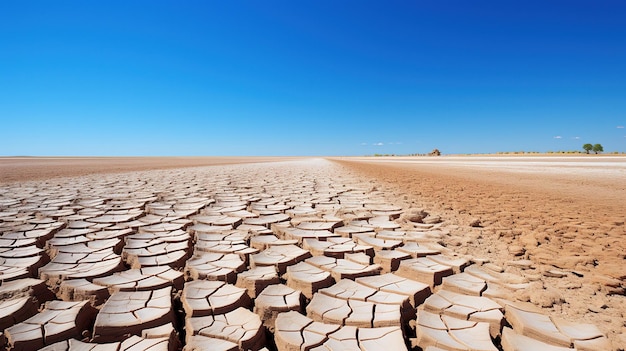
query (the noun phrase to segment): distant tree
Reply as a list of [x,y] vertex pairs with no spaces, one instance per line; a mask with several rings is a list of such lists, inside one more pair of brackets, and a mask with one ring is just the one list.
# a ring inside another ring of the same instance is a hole
[[592,149],[595,153],[596,154],[600,153],[598,152],[602,152],[604,151],[602,145],[600,144],[594,144]]
[[583,149],[585,150],[588,155],[589,153],[593,148],[593,145],[588,143],[583,145]]

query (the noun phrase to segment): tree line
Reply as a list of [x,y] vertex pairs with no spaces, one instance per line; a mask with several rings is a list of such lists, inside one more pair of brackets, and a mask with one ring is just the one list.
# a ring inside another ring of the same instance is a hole
[[583,148],[586,152],[588,154],[591,152],[589,151],[594,151],[596,155],[597,154],[604,151],[602,145],[600,144],[596,144],[592,145],[592,144],[587,143],[583,145]]

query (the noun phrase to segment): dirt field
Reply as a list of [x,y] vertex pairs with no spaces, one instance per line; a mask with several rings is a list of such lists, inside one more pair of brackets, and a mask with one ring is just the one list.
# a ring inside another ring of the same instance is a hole
[[[92,343],[116,342],[122,331],[140,336],[155,325],[163,326],[164,343],[175,349],[206,343],[204,350],[217,347],[194,333],[252,348],[301,349],[298,338],[283,338],[278,335],[301,335],[311,320],[337,325],[362,328],[355,334],[363,344],[378,338],[367,333],[384,326],[391,328],[383,341],[394,349],[422,350],[439,342],[456,344],[456,330],[433,329],[418,315],[426,310],[437,319],[496,303],[494,330],[469,327],[470,313],[460,325],[469,345],[479,340],[489,346],[510,351],[504,345],[523,345],[522,335],[573,350],[567,340],[585,340],[599,350],[624,350],[626,346],[626,243],[626,157],[498,157],[341,158],[139,158],[0,158],[0,305],[0,330],[9,337],[0,340],[0,346],[47,342],[45,336],[17,334],[32,315],[38,330],[46,329],[36,316],[54,314],[54,305],[89,300],[95,311],[85,306],[61,307],[73,315],[62,320],[85,322],[84,326],[63,325],[69,329],[59,341],[73,338]],[[227,320],[250,319],[252,327],[241,340],[209,327],[213,307]],[[152,298],[163,310],[146,312],[154,321],[114,317],[126,311],[118,301],[135,298],[139,310]],[[224,305],[198,307],[190,300],[208,297],[224,281]],[[585,324],[568,329],[585,331],[563,341],[563,333],[549,329],[560,320]],[[256,287],[238,279],[244,275],[274,284],[264,301]],[[441,298],[470,294],[467,304],[440,309]],[[321,324],[312,324],[323,337],[320,342],[333,342]],[[514,314],[540,308],[522,322]],[[399,285],[392,291],[376,291],[392,281]],[[294,311],[275,316],[262,308]],[[440,271],[422,276],[424,265]],[[254,271],[260,267],[271,268],[272,274]],[[171,301],[180,301],[185,310],[174,308]],[[375,302],[364,301],[358,295],[365,294]],[[478,279],[478,285],[462,283]],[[288,267],[299,273],[286,274]]]
[[268,162],[283,160],[296,159],[293,157],[0,157],[0,184],[19,181],[46,179],[59,177],[78,176],[99,173],[114,173],[118,172],[191,167],[259,162]]
[[[515,258],[529,258],[541,271],[558,270],[568,274],[562,278],[542,277],[544,286],[553,292],[555,304],[525,291],[527,299],[538,304],[550,305],[554,313],[604,325],[606,332],[622,338],[626,331],[626,300],[624,293],[626,286],[626,178],[626,157],[442,157],[438,158],[351,158],[338,161],[357,172],[380,179],[388,189],[393,189],[393,197],[403,200],[407,206],[420,207],[435,213],[455,228],[447,241],[449,245],[458,246],[457,250],[476,256],[488,257],[501,266]],[[470,227],[470,223],[480,220],[480,227]]]

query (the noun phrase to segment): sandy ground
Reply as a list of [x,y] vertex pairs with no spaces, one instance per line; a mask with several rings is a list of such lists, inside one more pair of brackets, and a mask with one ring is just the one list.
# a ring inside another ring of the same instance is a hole
[[[450,225],[452,235],[447,240],[447,245],[458,246],[456,250],[477,257],[487,257],[501,266],[514,259],[530,259],[539,271],[557,270],[567,274],[562,278],[540,277],[537,295],[534,291],[520,292],[518,297],[550,309],[553,315],[563,314],[572,319],[593,322],[601,326],[615,342],[626,345],[626,300],[624,293],[626,286],[626,226],[626,157],[494,157],[345,158],[338,161],[355,171],[382,181],[384,186],[392,192],[391,196],[405,202],[405,206],[419,207],[438,215]],[[469,226],[475,220],[481,221],[479,227]]]
[[137,171],[157,169],[170,169],[174,168],[246,163],[267,162],[295,159],[294,157],[0,157],[0,184],[28,180],[39,180],[60,177],[79,176],[97,173],[113,173],[129,171]]

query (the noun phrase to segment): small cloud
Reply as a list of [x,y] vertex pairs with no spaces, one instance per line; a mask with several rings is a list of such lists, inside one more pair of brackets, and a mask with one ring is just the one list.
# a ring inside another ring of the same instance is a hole
[[372,145],[377,146],[382,146],[385,144],[381,142],[377,142],[379,143],[375,143]]
[[575,139],[577,140],[581,138],[578,136],[572,138]]
[[554,136],[554,139],[562,139],[562,136]]
[[403,144],[401,143],[403,142],[397,142],[394,144],[399,145]]
[[367,143],[363,142],[361,143],[359,144],[363,146],[367,145]]
[[615,128],[619,129],[623,129],[626,127],[622,126],[618,126]]

